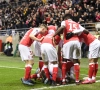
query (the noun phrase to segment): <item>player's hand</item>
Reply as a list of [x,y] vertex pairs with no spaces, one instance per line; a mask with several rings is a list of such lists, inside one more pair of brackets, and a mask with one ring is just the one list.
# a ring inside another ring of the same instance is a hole
[[44,36],[40,38],[39,41],[42,41],[44,38]]
[[86,34],[89,34],[89,31],[87,30],[82,31]]
[[71,32],[70,32],[66,34],[66,40],[70,39],[74,34]]

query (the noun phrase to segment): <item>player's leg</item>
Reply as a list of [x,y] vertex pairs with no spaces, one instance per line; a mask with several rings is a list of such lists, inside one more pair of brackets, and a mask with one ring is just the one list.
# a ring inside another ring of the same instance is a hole
[[25,72],[24,79],[26,80],[30,80],[31,78],[31,72],[34,62],[34,60],[26,60],[28,61],[25,60],[26,65],[25,66]]
[[79,85],[80,83],[80,78],[79,80],[80,72],[80,66],[81,52],[81,46],[79,41],[74,41],[73,44],[74,45],[73,56],[74,67],[75,79],[76,85]]
[[69,58],[72,57],[73,45],[73,43],[71,42],[69,42],[63,45],[63,58],[64,58],[62,62],[62,83],[63,85],[66,84],[66,79],[65,81],[67,70],[67,60],[71,59]]
[[74,71],[74,67],[73,65],[70,69],[70,78],[75,81],[75,76],[73,75],[75,75]]
[[35,57],[36,56],[40,57],[39,58],[39,64],[40,72],[42,68],[44,63],[43,62],[41,55],[41,48],[40,50],[41,46],[41,43],[37,41],[34,41],[33,44]]
[[51,75],[52,81],[52,86],[56,86],[61,84],[62,80],[62,77],[61,70],[58,66],[57,62],[51,62],[53,63],[49,63],[49,71]]
[[96,58],[95,60],[94,58],[95,67],[92,77],[92,83],[95,83],[96,79],[96,77],[98,70],[98,58]]
[[98,52],[94,52],[98,54],[97,55],[96,57],[98,58],[94,59],[95,66],[95,69],[93,73],[92,79],[92,83],[95,83],[96,79],[96,77],[98,70],[98,59],[100,56],[100,40],[98,43],[98,49],[96,51]]
[[33,54],[31,49],[30,48],[23,45],[19,45],[20,56],[21,56],[22,61],[26,62],[25,63],[25,73],[24,78],[21,79],[23,83],[29,85],[33,85],[33,82],[32,84],[30,79],[31,71],[34,61],[33,60]]
[[[97,40],[96,40],[92,42],[89,47],[89,58],[88,56],[89,60],[89,66],[88,75],[88,79],[85,80],[81,83],[86,84],[90,84],[95,82],[96,75],[98,70],[98,58],[100,55],[100,42]],[[92,81],[92,79],[93,79],[93,80]]]
[[80,83],[80,78],[79,80],[80,72],[80,63],[78,59],[73,59],[74,63],[74,67],[75,79],[76,84],[79,85]]
[[53,66],[53,70],[52,77],[52,85],[54,86],[59,84],[55,83],[57,82],[57,78],[58,70],[58,64],[55,60],[53,63],[52,61]]
[[65,59],[63,59],[62,64],[62,83],[63,85],[66,84],[66,79],[65,81],[66,75],[67,71],[66,73],[67,67],[67,60]]
[[[41,52],[42,58],[44,62],[43,68],[44,70],[44,72],[46,76],[46,80],[44,82],[45,84],[49,82],[48,81],[50,80],[50,75],[48,67],[48,61],[49,63],[48,58],[48,54],[47,53],[49,52],[48,48],[49,50],[49,45],[45,44],[42,44],[41,47]],[[46,48],[45,49],[45,47],[46,47]]]
[[[52,84],[53,86],[57,85],[56,81],[58,72],[58,59],[57,52],[56,48],[51,45],[50,45],[47,51],[47,52],[49,63],[51,63],[53,68],[51,69],[53,69],[52,72]],[[49,50],[49,51],[48,52],[48,50]],[[50,66],[50,68],[51,68],[51,67]]]
[[[75,76],[74,69],[74,65],[73,61],[69,60],[67,62],[67,71],[68,71],[67,75],[68,79],[67,77],[68,81],[69,82],[74,81],[75,81]],[[69,80],[70,80],[71,81],[69,81]]]

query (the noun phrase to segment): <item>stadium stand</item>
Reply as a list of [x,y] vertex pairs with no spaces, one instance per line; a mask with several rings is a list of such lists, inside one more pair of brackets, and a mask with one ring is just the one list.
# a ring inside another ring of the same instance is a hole
[[66,10],[69,10],[69,13],[73,15],[73,17],[74,21],[78,22],[82,24],[83,23],[90,23],[99,22],[100,20],[100,0],[48,0],[48,3],[45,3],[46,0],[9,0],[9,2],[5,1],[7,0],[2,0],[0,3],[0,29],[5,30],[11,29],[28,28],[37,26],[42,23],[49,24],[47,25],[52,24],[60,26],[60,23],[63,19],[63,17],[66,12]]
[[42,23],[49,25],[51,24],[54,25],[60,26],[60,22],[63,21],[63,17],[65,13],[69,13],[72,14],[74,21],[78,22],[79,23],[83,26],[90,31],[98,30],[99,32],[100,28],[100,0],[48,0],[48,2],[45,0],[0,0],[0,39],[3,41],[5,41],[6,33],[8,34],[13,32],[15,33],[20,32],[18,33],[25,32],[29,29],[29,28],[38,26],[39,25]]

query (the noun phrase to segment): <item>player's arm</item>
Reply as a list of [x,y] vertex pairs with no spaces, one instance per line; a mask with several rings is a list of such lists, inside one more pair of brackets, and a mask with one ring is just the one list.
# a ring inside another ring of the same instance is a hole
[[58,57],[59,67],[61,67],[61,57],[62,59],[61,54],[61,48],[58,44],[58,52],[57,50]]
[[59,33],[64,30],[66,25],[65,26],[65,21],[62,21],[61,23],[61,27],[59,28],[58,29],[53,36],[53,37],[57,35],[57,34],[61,34]]
[[80,25],[79,24],[79,29],[73,31],[72,33],[75,34],[81,34],[83,31],[83,33],[88,34],[89,32],[89,31],[85,29],[85,28]]
[[86,34],[89,34],[89,31],[85,29],[83,32]]
[[29,36],[31,39],[41,42],[39,41],[43,40],[44,37],[40,38],[40,39],[36,37],[37,33],[38,35],[40,31],[38,29],[34,29],[30,34]]
[[76,34],[78,34],[84,32],[85,34],[89,34],[89,31],[85,29],[83,30],[76,30],[71,33]]
[[31,34],[28,36],[32,39],[40,42],[44,37],[43,37],[39,39],[33,34]]
[[65,26],[62,26],[59,28],[58,29],[53,36],[53,37],[59,34],[60,34],[61,31],[65,29]]

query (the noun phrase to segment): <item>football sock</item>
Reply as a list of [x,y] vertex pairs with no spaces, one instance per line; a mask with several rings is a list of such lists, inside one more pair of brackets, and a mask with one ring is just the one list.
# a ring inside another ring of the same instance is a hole
[[88,80],[91,80],[93,75],[93,73],[95,69],[95,63],[89,63],[89,67],[88,76],[89,74],[88,78],[89,76]]
[[77,82],[79,82],[79,77],[80,71],[80,67],[78,63],[75,63],[74,66],[75,80]]
[[49,70],[47,66],[48,65],[44,65],[44,71],[47,78],[50,79],[50,75]]
[[95,69],[93,73],[92,79],[95,80],[98,69],[98,63],[99,62],[95,63]]
[[32,67],[33,66],[29,64],[25,66],[25,72],[24,79],[26,80],[30,79],[31,71]]
[[53,66],[53,71],[52,80],[56,81],[57,76],[58,72],[58,65],[56,64],[54,65]]
[[65,82],[66,70],[66,68],[67,62],[62,62],[62,82]]

